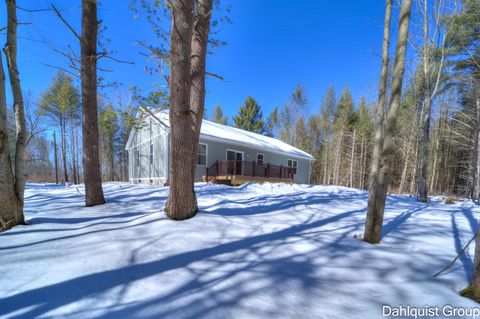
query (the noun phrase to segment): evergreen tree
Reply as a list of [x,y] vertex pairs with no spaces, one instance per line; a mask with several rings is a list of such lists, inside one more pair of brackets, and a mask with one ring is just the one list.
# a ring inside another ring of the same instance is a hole
[[67,126],[70,119],[78,117],[78,113],[80,105],[80,95],[76,87],[74,86],[72,77],[62,72],[58,72],[55,76],[52,83],[47,91],[43,95],[40,104],[39,113],[49,116],[55,123],[60,130],[61,147],[64,181],[68,183],[69,179],[67,160]]
[[244,104],[239,111],[238,115],[233,117],[235,127],[249,131],[261,134],[265,133],[265,125],[262,113],[259,104],[250,96],[245,100]]
[[450,45],[450,53],[452,57],[452,62],[457,71],[466,72],[472,75],[477,81],[480,80],[480,37],[478,36],[480,33],[480,2],[477,0],[461,0],[463,10],[460,14],[456,14],[453,19],[453,23],[450,27],[448,34],[449,39],[447,41]]
[[224,125],[227,125],[228,121],[228,116],[224,116],[223,113],[222,109],[220,105],[217,105],[214,109],[212,114],[211,117],[211,121],[217,123]]

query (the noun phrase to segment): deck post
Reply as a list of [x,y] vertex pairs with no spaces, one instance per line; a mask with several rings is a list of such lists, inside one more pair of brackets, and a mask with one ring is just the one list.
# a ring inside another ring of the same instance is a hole
[[216,175],[219,176],[220,175],[219,172],[219,163],[218,159],[215,163],[216,167]]
[[233,176],[236,176],[237,166],[237,160],[234,160],[234,167]]
[[283,173],[283,165],[280,165],[279,176],[280,179],[282,179]]
[[269,173],[270,165],[268,162],[267,165],[265,172],[265,177],[269,178],[267,177],[269,177]]
[[208,182],[208,168],[206,165],[205,170],[205,182]]
[[252,177],[256,176],[255,175],[255,161],[252,161]]

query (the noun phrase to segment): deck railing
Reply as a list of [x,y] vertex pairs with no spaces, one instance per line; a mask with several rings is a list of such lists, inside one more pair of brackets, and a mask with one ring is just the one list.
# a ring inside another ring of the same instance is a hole
[[213,177],[222,176],[245,176],[269,178],[288,179],[293,179],[294,172],[294,168],[281,165],[274,165],[269,163],[259,164],[255,161],[224,160],[218,160],[212,165],[206,168],[206,174],[205,172],[206,181]]

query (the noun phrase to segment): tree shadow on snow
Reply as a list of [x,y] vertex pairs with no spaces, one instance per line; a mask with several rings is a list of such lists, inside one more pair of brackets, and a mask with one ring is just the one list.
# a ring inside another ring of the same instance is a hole
[[[178,253],[148,262],[139,262],[134,250],[129,263],[124,267],[81,276],[0,299],[0,314],[14,318],[44,317],[48,313],[82,300],[92,300],[91,304],[68,314],[72,317],[92,316],[92,311],[98,311],[94,318],[171,318],[234,317],[233,309],[239,306],[248,314],[255,317],[302,316],[301,309],[315,309],[319,307],[313,302],[325,302],[317,295],[335,289],[348,289],[343,296],[353,298],[371,298],[375,303],[380,304],[380,298],[355,291],[357,281],[363,280],[361,274],[353,278],[346,276],[319,276],[317,270],[329,268],[333,261],[343,261],[334,267],[345,267],[345,273],[356,272],[360,263],[362,269],[369,269],[383,282],[387,282],[397,268],[411,269],[409,281],[426,282],[433,280],[428,272],[433,266],[427,263],[419,265],[412,259],[399,266],[393,259],[380,264],[374,249],[369,245],[348,238],[356,231],[362,229],[368,194],[343,191],[332,194],[297,196],[302,192],[283,195],[266,195],[243,199],[222,200],[215,204],[201,207],[201,213],[207,216],[254,216],[292,209],[293,216],[297,207],[329,204],[328,208],[333,208],[337,202],[359,201],[363,203],[362,208],[326,215],[312,214],[308,219],[292,225],[285,225],[282,229],[260,234],[253,232],[250,236],[200,249]],[[71,223],[94,222],[74,229],[86,229],[82,232],[28,244],[33,245],[44,242],[86,235],[93,233],[140,226],[155,221],[148,220],[132,225],[127,225],[134,220],[153,213],[124,213],[98,217],[78,218]],[[135,289],[141,289],[139,281],[150,280],[159,275],[176,282],[171,289],[159,289],[158,294],[150,297],[139,296],[140,301],[127,298],[130,289],[135,285]],[[412,215],[426,207],[412,207],[410,202],[389,197],[389,205],[397,205],[404,211],[384,225],[383,236],[389,235],[407,221]],[[160,200],[147,191],[130,196],[120,193],[110,198],[118,203]],[[409,293],[393,283],[388,291],[402,301],[409,301]],[[250,300],[267,291],[276,298],[264,300],[261,308]],[[461,248],[460,232],[452,213],[452,224],[456,249]],[[37,222],[69,224],[68,218],[50,218],[38,217]],[[228,193],[243,192],[243,188],[222,188],[217,192],[228,198]],[[114,224],[114,228],[100,229],[87,229],[93,225]],[[462,263],[467,273],[471,273],[471,260],[463,258]],[[115,295],[113,303],[99,302],[104,295]],[[313,249],[296,251],[292,246],[297,243]],[[142,247],[158,244],[164,240],[160,236]],[[221,238],[228,240],[228,229],[220,229]],[[472,211],[463,211],[472,226]],[[207,191],[199,188],[196,193],[201,196]],[[336,305],[340,307],[352,307],[352,305]],[[250,274],[245,281],[244,273]],[[120,216],[127,219],[114,220]],[[230,223],[224,227],[235,227]],[[181,272],[187,276],[177,276]]]
[[[256,259],[246,262],[241,253],[236,259],[221,260],[220,264],[237,264],[241,265],[213,279],[205,280],[196,279],[183,285],[164,296],[155,299],[150,302],[156,304],[176,299],[187,293],[191,293],[199,289],[206,289],[238,273],[254,268],[259,272],[259,280],[263,278],[269,280],[269,287],[281,287],[282,283],[294,281],[298,285],[308,287],[312,285],[316,285],[315,278],[311,276],[314,269],[311,261],[305,259],[305,254],[301,254],[270,260],[264,256],[261,249],[266,249],[270,245],[274,248],[279,247],[286,240],[301,236],[303,232],[310,231],[358,213],[363,210],[356,210],[334,215],[317,221],[291,226],[281,230],[229,242],[215,246],[181,253],[158,260],[144,263],[129,265],[125,267],[78,277],[73,279],[28,291],[22,292],[0,300],[1,310],[4,315],[12,314],[20,309],[26,310],[22,313],[10,317],[15,318],[29,318],[41,316],[48,312],[70,304],[84,298],[92,298],[111,289],[172,270],[187,269],[199,261],[214,261],[222,255],[241,252],[245,255],[258,255]],[[225,287],[215,292],[219,300],[213,299],[207,304],[198,304],[190,309],[187,317],[199,317],[213,311],[224,303],[235,303],[245,295],[250,294],[249,290],[256,290],[255,285],[244,290],[240,287],[249,283],[238,283],[239,287]],[[144,303],[124,306],[119,309],[109,309],[107,317],[134,317],[136,312],[140,313],[149,305]],[[180,309],[165,309],[161,307],[151,317],[156,318],[175,313]],[[230,295],[223,295],[230,291]]]

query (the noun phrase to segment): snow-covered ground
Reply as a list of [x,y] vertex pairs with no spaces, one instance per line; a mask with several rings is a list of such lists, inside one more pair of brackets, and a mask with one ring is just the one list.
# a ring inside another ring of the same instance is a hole
[[373,246],[353,238],[355,234],[362,234],[365,215],[367,192],[342,187],[271,184],[260,185],[250,184],[234,188],[218,185],[198,184],[196,188],[201,212],[195,217],[183,222],[170,221],[164,216],[163,208],[168,192],[167,188],[113,183],[104,186],[108,204],[99,207],[83,208],[83,189],[34,184],[29,185],[26,194],[26,216],[29,224],[0,234],[0,318],[56,317],[81,318],[382,318],[382,305],[439,306],[447,305],[473,307],[478,304],[458,296],[458,291],[467,285],[472,266],[473,247],[445,274],[436,279],[432,275],[450,262],[475,231],[480,211],[470,202],[446,205],[437,197],[428,204],[417,203],[414,198],[403,196],[389,196],[382,244]]

